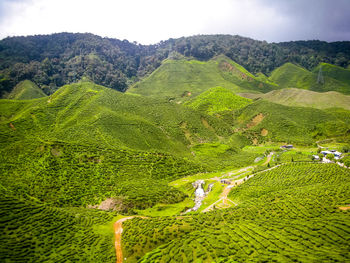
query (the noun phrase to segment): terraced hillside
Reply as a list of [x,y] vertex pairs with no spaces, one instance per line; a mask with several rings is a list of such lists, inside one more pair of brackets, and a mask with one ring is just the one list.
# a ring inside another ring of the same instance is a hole
[[8,99],[25,100],[39,98],[47,96],[46,95],[36,84],[29,80],[24,80],[16,85],[11,92],[5,97]]
[[240,93],[241,96],[252,99],[262,98],[263,99],[272,102],[288,106],[309,107],[318,109],[337,108],[342,108],[350,111],[350,96],[342,94],[338,92],[333,91],[325,92],[316,92],[308,90],[293,88],[285,88],[287,89],[275,90],[264,94],[250,93]]
[[287,262],[303,262],[318,261],[345,262],[349,260],[349,247],[350,229],[349,210],[340,210],[339,207],[349,204],[350,180],[350,171],[333,164],[288,164],[258,175],[232,190],[229,197],[239,204],[235,208],[195,215],[191,217],[154,218],[146,219],[135,218],[124,223],[123,243],[126,262],[177,262],[181,261],[222,262],[232,261],[259,262],[264,261]]
[[217,88],[212,88],[202,93],[193,99],[186,102],[185,105],[191,108],[206,112],[210,115],[212,115],[224,112],[237,110],[251,103],[251,100],[239,96],[235,94],[229,89],[220,87],[215,87]]
[[276,88],[276,86],[258,79],[241,66],[224,56],[218,56],[206,62],[202,61],[182,59],[177,60],[169,59],[164,61],[163,64],[148,77],[132,86],[127,92],[131,93],[160,98],[176,99],[178,101],[183,101],[190,97],[194,97],[211,88],[219,86],[229,89],[234,92],[252,90],[266,92]]
[[322,110],[304,107],[296,107],[286,106],[262,100],[258,100],[237,111],[233,114],[228,114],[222,117],[235,120],[235,131],[242,134],[256,144],[270,141],[295,143],[304,144],[310,144],[319,139],[324,138],[338,136],[347,136],[350,128],[350,111],[339,109],[332,109]]
[[[186,196],[166,184],[171,180],[200,171],[214,170],[225,165],[236,167],[247,164],[255,158],[253,154],[243,154],[244,158],[240,158],[240,148],[244,146],[231,140],[232,132],[229,125],[217,118],[174,104],[122,93],[86,82],[64,86],[50,97],[34,100],[1,100],[0,106],[1,112],[0,140],[1,146],[0,166],[2,186],[20,196],[28,195],[54,206],[81,206],[96,205],[109,198],[114,198],[115,203],[119,204],[119,210],[127,211],[137,208],[143,208],[151,206],[158,202],[178,202]],[[201,162],[206,158],[210,158],[212,162]],[[211,149],[208,155],[204,149]],[[214,148],[221,149],[215,152]]]
[[350,94],[350,81],[342,81],[347,79],[343,77],[337,78],[339,77],[333,78],[333,76],[343,76],[341,72],[346,70],[339,67],[334,68],[334,70],[332,74],[323,73],[320,77],[318,73],[317,68],[312,72],[305,69],[301,67],[291,63],[287,63],[282,66],[274,70],[271,74],[269,79],[280,86],[280,88],[297,88],[310,90],[320,92],[332,91],[336,91],[345,94]]
[[111,263],[116,261],[114,250],[113,233],[111,225],[111,221],[116,217],[116,213],[83,209],[62,209],[50,207],[31,198],[20,198],[16,197],[11,193],[4,191],[2,186],[0,198],[0,229],[1,233],[0,238],[0,262],[7,262],[109,262]]
[[337,80],[341,82],[349,84],[350,82],[350,71],[349,69],[345,69],[341,67],[327,63],[321,63],[316,67],[314,68],[312,72],[319,75],[320,69],[323,76],[332,78]]

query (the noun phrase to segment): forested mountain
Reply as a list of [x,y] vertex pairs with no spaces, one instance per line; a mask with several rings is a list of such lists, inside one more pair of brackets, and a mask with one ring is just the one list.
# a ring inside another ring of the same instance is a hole
[[155,70],[165,58],[180,55],[205,61],[221,54],[225,55],[255,74],[259,72],[267,74],[287,62],[296,63],[310,70],[315,67],[321,62],[329,63],[343,67],[347,67],[350,63],[350,42],[338,42],[330,43],[319,41],[303,41],[279,43],[268,43],[238,36],[224,35],[202,35],[166,40],[154,45],[143,45],[123,40],[104,38],[91,34],[57,33],[59,34],[7,38],[0,41],[0,95],[11,91],[16,84],[25,79],[33,81],[47,94],[51,94],[60,86],[79,80],[84,76],[97,83],[123,92],[132,83]]

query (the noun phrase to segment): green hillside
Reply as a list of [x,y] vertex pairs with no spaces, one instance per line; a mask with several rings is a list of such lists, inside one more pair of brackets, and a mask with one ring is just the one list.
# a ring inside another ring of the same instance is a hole
[[7,95],[7,99],[25,100],[38,98],[45,97],[46,95],[36,84],[29,80],[24,80],[17,84],[9,94]]
[[301,67],[291,63],[287,63],[282,66],[276,69],[271,73],[270,80],[277,84],[282,88],[297,88],[310,90],[319,92],[334,91],[340,92],[344,94],[350,94],[350,82],[345,83],[337,80],[331,77],[326,75],[323,77],[323,81],[318,79],[318,74],[309,71]]
[[128,90],[127,93],[139,94],[145,96],[160,98],[176,99],[178,101],[184,101],[190,97],[194,97],[211,88],[219,86],[229,89],[235,92],[249,90],[265,92],[275,88],[275,86],[258,80],[250,73],[241,66],[224,56],[218,56],[206,62],[194,60],[188,60],[184,59],[174,60],[168,59],[163,62],[161,66],[148,77],[137,83]]
[[266,261],[285,262],[349,262],[349,245],[348,241],[350,236],[349,210],[343,211],[337,208],[349,204],[350,178],[350,171],[333,164],[304,164],[283,165],[275,169],[258,174],[230,192],[229,198],[238,205],[232,208],[194,215],[190,217],[170,217],[143,219],[135,218],[124,223],[125,228],[123,234],[126,262],[135,262],[138,257],[140,262],[262,262]]
[[[255,159],[254,154],[245,154],[243,160],[238,158],[242,145],[231,139],[232,133],[230,126],[221,120],[179,105],[122,93],[87,82],[83,82],[63,87],[51,96],[33,101],[0,100],[1,184],[7,189],[22,196],[29,195],[49,204],[59,206],[84,206],[98,204],[107,198],[117,198],[122,203],[121,210],[149,207],[160,201],[165,202],[178,202],[184,198],[183,194],[167,185],[169,180],[200,171],[214,170],[225,165],[235,167],[244,165]],[[203,154],[204,147],[214,149],[213,145],[220,146],[226,150],[215,153]],[[203,158],[210,158],[212,162],[202,162]]]
[[244,97],[252,99],[261,98],[268,101],[288,106],[309,107],[320,109],[335,108],[342,108],[350,111],[350,96],[342,94],[338,92],[332,91],[323,93],[300,89],[292,88],[285,88],[287,89],[276,90],[269,92],[265,94],[249,93],[239,93]]
[[320,68],[321,68],[322,75],[325,77],[329,77],[337,80],[347,84],[350,84],[350,71],[349,69],[345,69],[341,67],[327,63],[320,63],[320,65],[316,67],[313,71],[313,73],[318,74],[319,74]]
[[215,87],[217,88],[212,88],[202,93],[198,96],[193,99],[188,101],[185,105],[197,110],[203,111],[211,115],[217,114],[223,112],[236,110],[246,106],[247,104],[251,103],[251,99],[247,99],[234,94],[231,90],[225,88],[219,87]]
[[62,209],[51,207],[30,198],[17,198],[1,189],[0,202],[0,229],[1,233],[0,240],[0,262],[107,262],[114,263],[116,260],[113,238],[113,234],[112,225],[117,213],[100,211],[88,209]]
[[342,110],[343,114],[339,114],[337,110],[333,109],[322,110],[303,107],[296,107],[286,106],[262,100],[250,104],[234,113],[233,117],[229,115],[235,122],[236,132],[242,133],[253,142],[258,143],[262,143],[270,141],[306,144],[310,144],[319,139],[336,136],[345,136],[350,127],[350,111]]

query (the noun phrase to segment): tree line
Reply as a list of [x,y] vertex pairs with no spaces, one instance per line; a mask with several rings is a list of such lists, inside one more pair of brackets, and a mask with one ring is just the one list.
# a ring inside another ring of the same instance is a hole
[[296,63],[308,69],[315,67],[319,62],[325,62],[344,67],[350,66],[350,41],[329,43],[320,41],[302,41],[278,43],[269,43],[239,36],[223,35],[200,35],[166,40],[153,45],[144,45],[129,41],[101,37],[87,33],[57,33],[57,34],[20,37],[9,37],[0,41],[0,96],[9,91],[19,82],[26,79],[32,80],[48,94],[52,93],[59,87],[65,84],[71,83],[86,77],[98,84],[124,92],[130,84],[150,73],[160,66],[162,61],[175,53],[188,57],[200,60],[208,60],[218,55],[223,54],[240,64],[253,73],[261,72],[267,74],[287,62]]

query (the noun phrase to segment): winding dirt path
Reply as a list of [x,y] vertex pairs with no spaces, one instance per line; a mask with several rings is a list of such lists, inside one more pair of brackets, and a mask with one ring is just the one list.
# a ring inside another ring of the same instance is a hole
[[126,217],[119,220],[114,223],[115,242],[116,255],[117,259],[116,263],[122,263],[123,261],[123,256],[121,240],[122,240],[122,231],[123,233],[122,223],[127,220],[134,218],[134,216],[129,216],[131,217]]

